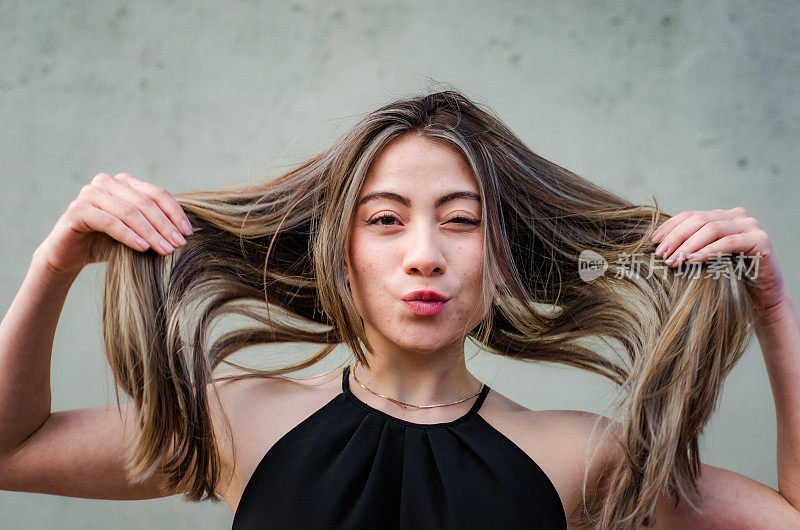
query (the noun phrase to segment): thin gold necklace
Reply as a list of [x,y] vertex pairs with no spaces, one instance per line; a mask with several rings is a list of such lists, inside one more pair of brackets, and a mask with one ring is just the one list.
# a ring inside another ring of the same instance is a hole
[[357,378],[353,368],[356,364],[350,365],[350,373],[352,373],[354,380],[364,389],[378,396],[391,401],[397,404],[417,408],[429,408],[452,405],[459,403],[476,396],[481,393],[486,383],[481,383],[480,389],[475,393],[471,395],[450,403],[437,404],[431,405],[415,405],[403,402],[376,392],[363,385]]

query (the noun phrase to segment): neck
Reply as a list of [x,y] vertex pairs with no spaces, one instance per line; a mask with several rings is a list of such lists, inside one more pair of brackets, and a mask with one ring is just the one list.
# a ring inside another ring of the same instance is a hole
[[[373,391],[403,402],[418,405],[427,405],[452,402],[473,394],[481,388],[481,382],[468,371],[463,354],[456,356],[446,356],[422,359],[415,357],[369,356],[369,367],[356,361],[352,369],[359,382]],[[377,396],[372,396],[376,399],[382,399]],[[392,403],[396,407],[403,406]]]

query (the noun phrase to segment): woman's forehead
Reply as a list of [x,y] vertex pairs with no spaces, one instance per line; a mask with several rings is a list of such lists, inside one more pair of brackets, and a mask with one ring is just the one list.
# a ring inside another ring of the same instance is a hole
[[432,170],[447,171],[453,172],[457,170],[469,174],[471,170],[463,154],[454,148],[442,142],[415,135],[404,135],[385,146],[372,163],[368,174],[377,177],[389,176],[398,172],[428,172]]
[[369,169],[360,191],[360,197],[379,191],[390,191],[407,196],[411,195],[423,197],[447,191],[466,190],[479,193],[479,187],[468,163],[458,151],[440,142],[408,135],[389,144],[378,156]]

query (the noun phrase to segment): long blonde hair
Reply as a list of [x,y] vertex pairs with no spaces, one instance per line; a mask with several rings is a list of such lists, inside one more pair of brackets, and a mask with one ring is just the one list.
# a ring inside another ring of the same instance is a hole
[[[313,366],[343,342],[364,365],[371,349],[345,279],[343,265],[349,224],[358,193],[373,160],[389,142],[404,134],[419,134],[459,150],[468,162],[480,186],[484,216],[484,288],[497,293],[482,323],[467,334],[489,352],[523,361],[560,363],[595,372],[615,382],[623,396],[613,415],[616,440],[625,456],[610,473],[603,501],[584,516],[601,528],[633,527],[654,522],[656,499],[666,491],[676,503],[695,487],[700,468],[698,438],[717,404],[723,381],[745,350],[756,315],[742,279],[728,263],[726,275],[688,275],[654,267],[648,260],[641,260],[639,274],[626,275],[623,256],[649,255],[655,249],[649,238],[657,225],[669,218],[657,205],[635,205],[534,153],[488,109],[452,89],[399,99],[368,113],[325,150],[270,181],[220,190],[175,194],[196,229],[186,245],[168,257],[116,245],[107,265],[103,306],[104,341],[115,381],[135,404],[141,433],[131,451],[127,470],[132,480],[143,480],[157,467],[189,501],[219,500],[215,491],[220,475],[220,462],[209,411],[209,383],[234,376],[215,376],[213,371],[233,353],[247,346],[288,342],[319,343],[319,350],[295,364],[272,370],[247,369],[235,378],[276,376]],[[207,333],[214,318],[235,314],[254,319],[257,325],[228,332],[209,345]],[[577,261],[585,249],[607,265],[607,272],[588,282],[582,279]],[[621,354],[611,359],[581,344],[581,339],[594,336],[615,341]],[[198,319],[188,324],[184,318],[200,306]]]

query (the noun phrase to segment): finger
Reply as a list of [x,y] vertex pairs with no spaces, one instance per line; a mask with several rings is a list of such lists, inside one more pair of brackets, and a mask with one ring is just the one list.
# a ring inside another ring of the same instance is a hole
[[176,248],[186,244],[186,241],[180,233],[177,228],[167,217],[160,207],[152,199],[127,185],[119,180],[113,179],[99,179],[98,185],[111,196],[116,197],[132,205],[140,211],[151,225],[169,242],[171,246]]
[[665,262],[669,265],[679,265],[684,261],[688,255],[697,252],[718,240],[733,234],[741,233],[747,230],[751,226],[744,218],[734,218],[706,222],[673,251],[668,256]]
[[188,217],[174,196],[162,187],[137,179],[126,173],[119,173],[113,178],[123,181],[132,188],[146,195],[158,204],[161,209],[184,235],[191,235],[193,231]]
[[669,218],[665,221],[656,229],[651,237],[653,242],[657,242],[661,239],[678,224],[695,212],[691,211],[683,211],[678,214]]
[[[676,226],[690,217],[701,212],[694,210],[686,210],[670,218],[663,223],[654,231],[651,237],[651,240],[656,243],[663,240],[664,236],[672,230]],[[731,210],[715,209],[705,213],[717,214],[721,214],[725,215],[725,218],[732,218],[738,213]]]
[[162,254],[170,254],[175,248],[159,232],[135,205],[118,198],[97,187],[91,187],[84,197],[89,203],[118,219],[142,238],[155,250]]
[[703,262],[720,254],[737,254],[741,252],[748,254],[757,246],[758,240],[758,235],[757,231],[746,231],[725,236],[709,244],[694,253],[697,255],[687,261],[694,262]]
[[732,219],[733,215],[723,210],[715,210],[711,211],[688,211],[686,216],[674,226],[661,239],[661,241],[655,251],[656,256],[665,257],[673,253],[682,243],[707,222],[724,219]]
[[81,205],[82,211],[81,216],[85,225],[95,231],[102,232],[107,234],[114,239],[130,247],[142,251],[146,251],[151,246],[133,230],[118,218],[111,214],[98,208],[90,203],[86,202],[85,205]]

